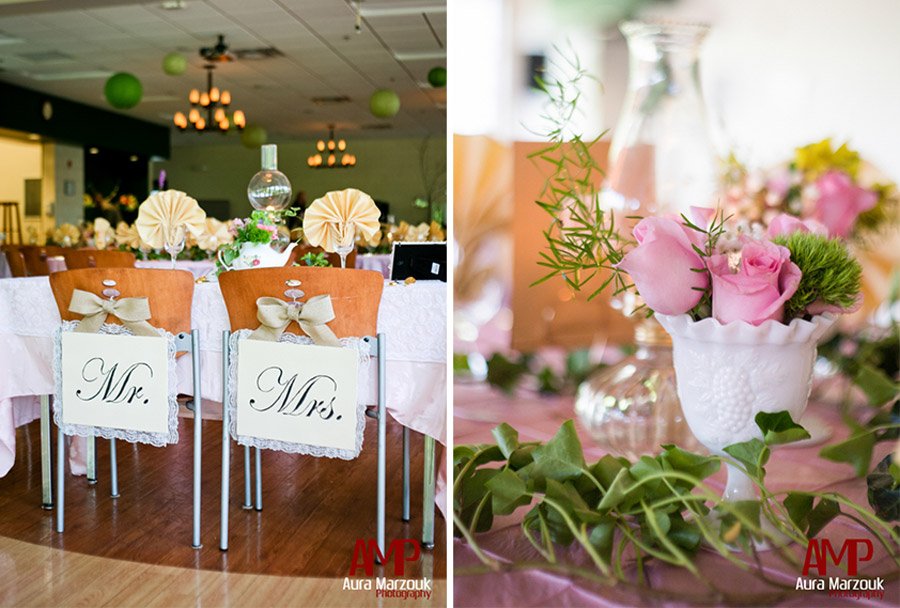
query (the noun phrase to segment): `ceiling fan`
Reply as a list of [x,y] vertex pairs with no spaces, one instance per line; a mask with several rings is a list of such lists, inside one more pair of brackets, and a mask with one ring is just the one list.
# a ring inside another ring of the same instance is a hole
[[230,46],[225,41],[225,36],[220,34],[217,38],[217,42],[214,46],[200,48],[199,53],[202,58],[209,63],[225,63],[235,61],[236,59],[249,60],[255,60],[281,56],[284,54],[274,47],[266,47],[230,50]]

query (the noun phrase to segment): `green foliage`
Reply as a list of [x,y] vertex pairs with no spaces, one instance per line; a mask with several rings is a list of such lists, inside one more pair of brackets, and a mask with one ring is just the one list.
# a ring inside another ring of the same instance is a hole
[[[897,354],[900,350],[900,325],[894,324],[884,330],[872,328],[866,331],[849,334],[839,333],[827,342],[819,346],[819,354],[825,357],[860,388],[866,396],[870,405],[878,407],[894,399],[900,391],[900,385],[894,380],[900,373],[900,358]],[[889,298],[887,304],[891,305],[897,299]]]
[[300,258],[302,265],[317,267],[329,267],[332,265],[324,252],[315,253],[309,252]]
[[628,288],[623,274],[616,266],[622,257],[620,240],[614,222],[614,214],[605,212],[601,206],[599,185],[603,178],[603,172],[593,156],[593,147],[602,136],[587,140],[578,134],[569,134],[572,118],[578,113],[581,97],[580,82],[591,77],[581,65],[577,57],[567,57],[562,52],[563,62],[555,65],[555,72],[561,75],[554,83],[537,80],[538,88],[547,95],[546,111],[542,116],[548,126],[540,135],[548,144],[528,157],[549,170],[542,193],[536,202],[551,218],[550,225],[543,233],[547,242],[547,249],[539,252],[539,265],[547,269],[548,273],[534,284],[540,283],[555,277],[562,277],[571,288],[580,290],[595,280],[601,283],[587,298],[592,299],[611,284],[617,293]]
[[[773,547],[772,553],[798,571],[802,567],[796,552],[782,544],[784,536],[802,546],[838,516],[850,517],[878,539],[899,566],[898,534],[887,524],[837,493],[787,492],[781,501],[763,483],[770,446],[809,436],[786,412],[758,414],[756,421],[764,440],[755,439],[726,448],[729,457],[697,455],[674,445],[663,445],[661,453],[633,460],[607,455],[592,464],[587,462],[573,422],[568,420],[548,442],[522,442],[517,431],[505,422],[492,431],[497,444],[455,446],[453,454],[454,479],[453,492],[454,530],[493,572],[517,566],[492,559],[479,548],[477,534],[491,529],[495,515],[507,515],[526,507],[520,532],[553,571],[589,578],[607,585],[636,585],[649,592],[642,573],[646,562],[653,560],[684,568],[721,598],[729,594],[724,582],[707,579],[696,567],[692,556],[704,543],[736,567],[751,572],[770,583],[761,566],[733,554],[735,546],[750,554],[755,552],[753,540],[767,540]],[[726,501],[704,481],[718,471],[724,461],[744,469],[759,490],[760,500]],[[591,568],[567,565],[557,547],[578,544],[590,559]],[[542,568],[540,562],[527,564],[529,568]]]
[[888,454],[876,467],[874,471],[867,476],[868,500],[874,509],[877,516],[887,521],[900,521],[900,467],[893,459],[893,454]]
[[775,237],[774,242],[787,248],[790,252],[790,258],[799,268],[802,274],[798,289],[785,306],[785,320],[806,316],[808,306],[814,302],[819,302],[848,309],[854,305],[861,288],[861,267],[848,250],[842,241],[811,233],[795,232],[789,235]]

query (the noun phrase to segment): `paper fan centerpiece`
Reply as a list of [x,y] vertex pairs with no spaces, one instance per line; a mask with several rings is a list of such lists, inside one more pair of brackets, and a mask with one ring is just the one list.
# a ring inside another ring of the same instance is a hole
[[347,244],[348,238],[352,244],[354,230],[366,239],[371,239],[380,228],[379,218],[381,213],[370,196],[356,189],[347,189],[339,191],[332,191],[312,203],[304,213],[303,228],[305,237],[311,246],[320,246],[328,252],[336,252],[340,244]]
[[140,205],[137,219],[135,225],[142,241],[154,249],[162,249],[168,240],[171,244],[179,239],[178,231],[182,227],[196,237],[204,232],[206,228],[206,214],[197,201],[183,192],[174,190],[168,190],[152,195]]

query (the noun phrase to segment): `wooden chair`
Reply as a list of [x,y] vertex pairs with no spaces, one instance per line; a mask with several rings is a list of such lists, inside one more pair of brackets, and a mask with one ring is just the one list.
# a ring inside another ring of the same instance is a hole
[[[179,353],[192,352],[193,400],[188,407],[194,411],[193,516],[193,548],[200,548],[200,471],[202,399],[200,395],[199,332],[191,329],[191,312],[194,284],[192,274],[177,270],[122,268],[91,268],[57,272],[50,275],[50,284],[62,321],[77,320],[81,316],[68,310],[74,290],[78,289],[99,295],[105,288],[103,281],[113,280],[121,298],[147,296],[152,317],[147,321],[153,326],[164,329],[176,336],[176,347]],[[45,486],[44,504],[53,506],[52,496],[50,492],[49,399],[42,395],[41,420],[42,458]],[[58,502],[56,531],[62,533],[64,528],[64,499],[65,441],[63,431],[57,430],[57,486]],[[115,499],[119,496],[117,479],[116,440],[110,439],[111,470],[111,494]],[[94,458],[93,437],[88,437],[88,479],[96,481],[96,464]],[[113,315],[108,315],[106,323],[116,323],[120,321]]]
[[51,256],[63,256],[68,248],[53,246],[46,246],[26,245],[19,248],[24,258],[26,272],[28,276],[48,276],[50,272],[47,262],[47,258]]
[[6,257],[12,277],[19,278],[27,276],[24,259],[19,247],[11,245],[3,245],[2,250]]
[[134,254],[130,252],[111,250],[73,249],[68,249],[63,253],[65,260],[67,269],[72,270],[88,268],[134,268],[136,259]]
[[[291,267],[296,263],[305,266],[301,259],[308,253],[317,254],[325,251],[323,248],[304,244],[298,244],[292,251],[285,266]],[[326,257],[330,262],[332,267],[340,269],[341,266],[339,253],[326,253]],[[348,254],[346,259],[347,269],[354,269],[357,253],[355,249]]]
[[[328,324],[337,337],[359,337],[371,342],[378,364],[378,410],[369,415],[378,419],[377,514],[377,535],[379,547],[384,555],[386,451],[386,409],[384,399],[385,337],[377,332],[377,318],[384,282],[380,272],[334,268],[285,267],[254,269],[224,272],[218,278],[228,313],[232,332],[259,327],[256,302],[259,297],[268,296],[284,299],[286,281],[294,279],[301,281],[300,289],[305,292],[304,300],[323,293],[331,296],[335,319]],[[223,433],[221,550],[228,550],[228,506],[231,438],[229,432],[227,383],[223,383]],[[250,447],[245,445],[244,455],[245,485],[244,507],[262,511],[261,450],[255,447],[255,505],[251,504],[250,475]],[[404,428],[404,455],[407,459],[404,464],[404,519],[409,520],[408,497],[408,429]],[[229,351],[229,332],[225,331],[223,337],[224,362],[227,370]],[[293,321],[284,331],[304,335],[297,324]]]

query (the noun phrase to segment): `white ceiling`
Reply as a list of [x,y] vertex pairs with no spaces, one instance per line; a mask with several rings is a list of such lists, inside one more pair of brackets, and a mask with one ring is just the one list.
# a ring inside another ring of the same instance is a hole
[[[259,124],[269,131],[270,139],[321,136],[329,123],[336,123],[339,133],[352,131],[362,136],[402,136],[443,135],[446,129],[445,90],[429,87],[426,73],[434,66],[446,66],[446,10],[444,0],[363,0],[360,4],[363,16],[362,32],[354,33],[356,3],[351,0],[184,0],[182,10],[164,10],[162,1],[46,0],[12,3],[0,0],[0,80],[111,110],[102,94],[107,74],[124,70],[135,74],[144,86],[144,98],[138,106],[122,113],[169,126],[174,112],[188,110],[187,91],[205,86],[205,72],[197,49],[215,44],[217,34],[224,34],[231,50],[275,46],[285,57],[260,60],[240,60],[219,66],[215,72],[215,85],[232,91],[232,108],[245,110],[249,124]],[[401,96],[401,113],[388,120],[374,118],[367,107],[370,95],[378,88],[392,88]],[[190,65],[182,76],[167,76],[162,69],[162,57],[174,50],[182,51]],[[173,127],[175,145],[223,143],[220,134],[179,134]],[[311,98],[347,95],[350,103],[316,105]],[[45,80],[65,73],[85,76],[61,80]],[[390,130],[373,129],[373,125],[391,125]]]

